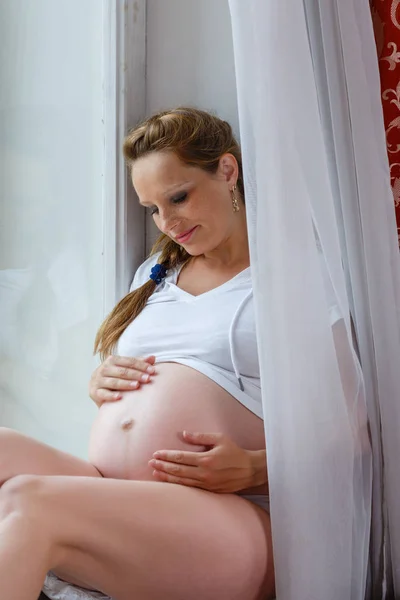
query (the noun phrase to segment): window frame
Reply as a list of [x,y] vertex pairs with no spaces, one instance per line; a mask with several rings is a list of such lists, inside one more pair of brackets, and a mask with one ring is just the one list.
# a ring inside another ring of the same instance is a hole
[[146,0],[104,0],[103,5],[103,115],[104,137],[103,186],[103,233],[104,313],[106,314],[113,308],[117,301],[127,293],[134,271],[145,255],[145,211],[140,207],[129,179],[129,173],[122,154],[122,143],[128,129],[145,117],[146,103]]

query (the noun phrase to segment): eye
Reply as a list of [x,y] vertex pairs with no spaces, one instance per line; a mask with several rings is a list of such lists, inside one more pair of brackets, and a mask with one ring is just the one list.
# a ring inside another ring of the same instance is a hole
[[171,200],[173,204],[178,204],[184,202],[187,198],[188,195],[187,192],[184,192],[171,199]]
[[[172,204],[178,204],[182,203],[186,200],[188,196],[188,192],[183,192],[176,196],[171,198],[170,200]],[[155,216],[154,215],[159,213],[158,207],[154,206],[148,209],[151,216]]]

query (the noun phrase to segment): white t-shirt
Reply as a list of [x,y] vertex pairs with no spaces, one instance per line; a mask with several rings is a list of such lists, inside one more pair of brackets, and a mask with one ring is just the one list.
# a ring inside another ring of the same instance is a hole
[[[180,268],[170,270],[163,282],[158,285],[143,310],[121,335],[116,350],[119,356],[138,356],[155,355],[157,362],[175,362],[194,368],[214,381],[259,417],[263,419],[260,379],[252,289],[251,271],[249,267],[225,283],[196,297],[176,286]],[[138,288],[149,279],[151,269],[158,261],[159,253],[145,260],[136,273],[130,291]],[[325,285],[330,296],[330,314],[332,323],[341,317],[327,279]]]

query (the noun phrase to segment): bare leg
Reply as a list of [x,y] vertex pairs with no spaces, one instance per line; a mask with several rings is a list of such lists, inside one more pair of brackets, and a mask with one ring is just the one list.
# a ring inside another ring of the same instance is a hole
[[24,474],[47,475],[72,475],[79,476],[100,477],[101,475],[97,469],[90,463],[60,451],[10,429],[0,427],[0,486],[6,481],[18,475]]
[[0,577],[2,596],[8,600],[37,600],[47,570],[54,570],[65,579],[76,578],[118,600],[186,600],[193,597],[205,600],[258,600],[273,597],[273,567],[269,516],[265,512],[237,496],[215,494],[172,484],[78,477],[30,477],[16,477],[5,484],[0,492]]
[[[0,427],[0,488],[7,481],[19,475],[57,475],[76,476],[101,477],[100,472],[90,463],[67,453],[60,451],[11,429]],[[85,587],[80,581],[76,580],[75,583]]]

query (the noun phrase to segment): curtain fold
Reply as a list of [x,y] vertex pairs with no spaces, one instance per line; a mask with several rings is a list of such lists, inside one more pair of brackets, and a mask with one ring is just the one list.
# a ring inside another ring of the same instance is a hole
[[[230,0],[251,254],[252,259],[271,501],[271,513],[278,600],[390,598],[392,565],[394,588],[400,595],[400,502],[400,476],[396,464],[400,455],[400,269],[395,220],[379,94],[378,69],[369,8],[365,0],[314,0],[273,2]],[[342,319],[330,321],[323,273],[326,268]],[[353,323],[360,356],[353,351]],[[369,437],[373,448],[373,487],[371,457]]]

